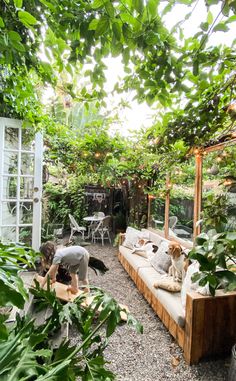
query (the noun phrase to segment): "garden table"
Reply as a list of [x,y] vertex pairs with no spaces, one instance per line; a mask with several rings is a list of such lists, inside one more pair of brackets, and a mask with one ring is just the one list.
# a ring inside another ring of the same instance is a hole
[[90,222],[90,224],[88,228],[88,234],[86,238],[90,238],[92,236],[92,232],[97,226],[105,217],[93,215],[94,216],[88,216],[83,218],[84,221],[86,222]]
[[158,228],[158,226],[161,227],[161,225],[165,224],[163,223],[165,222],[160,220],[154,219],[153,220],[155,224],[155,228]]
[[88,216],[83,218],[84,221],[89,222],[99,222],[103,220],[105,218],[103,217],[99,217],[94,215],[92,216]]

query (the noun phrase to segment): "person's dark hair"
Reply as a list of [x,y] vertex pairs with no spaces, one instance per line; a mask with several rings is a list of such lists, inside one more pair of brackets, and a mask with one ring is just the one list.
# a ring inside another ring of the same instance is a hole
[[52,262],[52,260],[56,250],[56,245],[51,241],[47,241],[46,243],[42,244],[39,250],[43,255],[44,258],[46,262],[51,264]]

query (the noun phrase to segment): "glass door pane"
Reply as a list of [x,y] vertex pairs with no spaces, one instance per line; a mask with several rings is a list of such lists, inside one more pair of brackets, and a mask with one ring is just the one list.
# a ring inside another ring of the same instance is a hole
[[32,245],[37,251],[40,245],[41,229],[41,206],[42,184],[42,136],[38,132],[35,136],[33,130],[27,129],[22,129],[22,122],[12,119],[0,118],[0,240],[15,242],[22,242],[28,245]]

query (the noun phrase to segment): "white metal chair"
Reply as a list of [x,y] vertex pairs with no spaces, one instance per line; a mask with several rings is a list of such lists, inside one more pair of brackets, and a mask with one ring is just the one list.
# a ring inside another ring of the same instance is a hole
[[82,236],[83,241],[84,239],[84,234],[86,230],[86,228],[82,226],[79,226],[74,217],[70,214],[69,213],[70,225],[71,229],[71,233],[70,236],[69,241],[71,241],[74,234],[76,232],[80,233]]
[[173,231],[178,221],[178,217],[176,216],[170,216],[169,219],[169,229],[170,227]]
[[100,238],[103,247],[104,245],[104,240],[107,239],[108,239],[111,244],[110,230],[111,228],[110,224],[111,220],[111,216],[105,216],[99,223],[92,233],[92,242],[95,243],[97,239],[98,241]]

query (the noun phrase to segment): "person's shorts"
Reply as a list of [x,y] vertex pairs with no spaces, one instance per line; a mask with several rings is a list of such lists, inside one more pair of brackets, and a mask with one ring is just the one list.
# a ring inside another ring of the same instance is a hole
[[81,259],[79,263],[73,266],[68,266],[68,271],[73,274],[78,273],[79,279],[81,281],[87,280],[88,276],[88,268],[89,258],[89,254],[90,253],[86,252]]

